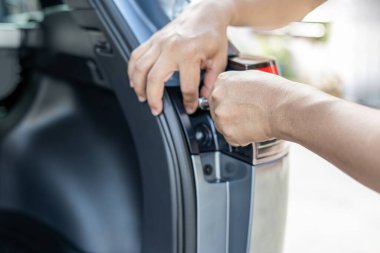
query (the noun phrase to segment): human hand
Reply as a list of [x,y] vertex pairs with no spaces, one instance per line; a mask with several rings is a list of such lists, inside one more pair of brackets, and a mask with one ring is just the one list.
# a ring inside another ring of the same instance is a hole
[[232,9],[230,6],[233,1],[229,1],[210,0],[208,1],[200,1],[191,5],[176,19],[170,23],[146,42],[139,47],[132,53],[128,68],[128,73],[131,85],[134,89],[140,101],[143,102],[147,101],[151,109],[153,115],[158,115],[162,112],[163,106],[162,99],[164,91],[164,84],[176,70],[180,72],[180,85],[186,111],[190,114],[196,111],[199,94],[200,73],[201,69],[205,69],[204,85],[201,91],[201,96],[208,97],[212,87],[218,75],[225,69],[227,58],[228,43],[227,39],[226,30],[230,20],[229,14]]
[[281,138],[282,131],[281,127],[284,121],[284,107],[294,97],[293,94],[297,89],[295,83],[276,75],[254,70],[248,71],[231,71],[220,74],[209,97],[210,109],[211,114],[217,129],[226,139],[232,146],[244,146],[254,142],[266,140],[273,138]]

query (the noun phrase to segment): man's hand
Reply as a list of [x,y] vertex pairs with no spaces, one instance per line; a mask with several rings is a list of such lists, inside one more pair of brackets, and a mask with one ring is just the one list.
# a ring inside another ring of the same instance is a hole
[[280,107],[286,99],[288,91],[293,88],[294,84],[290,81],[276,75],[270,74],[260,71],[240,71],[236,72],[226,72],[219,75],[209,99],[211,115],[219,132],[224,135],[227,141],[234,146],[244,146],[253,142],[267,140],[274,137],[279,137],[278,125],[279,119],[279,113]]
[[164,84],[176,70],[180,72],[180,84],[186,110],[189,114],[193,113],[197,108],[197,100],[199,96],[200,72],[202,68],[206,70],[203,89],[201,90],[202,96],[208,97],[210,91],[218,75],[225,69],[227,58],[228,43],[226,33],[227,26],[230,22],[230,18],[229,13],[231,13],[230,1],[202,1],[190,5],[187,10],[133,52],[129,63],[128,72],[131,84],[141,102],[148,101],[151,110],[154,115],[160,114],[163,108],[162,100],[164,89]]
[[380,111],[347,102],[323,93],[309,86],[290,81],[278,76],[258,71],[242,71],[240,72],[227,72],[219,75],[209,99],[211,113],[217,128],[231,145],[238,146],[273,138],[283,139],[301,144],[334,164],[352,177],[380,193],[380,161],[378,153],[380,146]]
[[239,0],[201,0],[191,3],[187,10],[133,52],[129,63],[128,72],[131,86],[133,86],[141,103],[147,100],[154,116],[160,114],[163,108],[162,100],[165,81],[171,77],[172,73],[176,71],[180,71],[180,84],[187,113],[193,113],[197,107],[200,73],[200,69],[206,70],[203,88],[201,92],[203,97],[208,97],[210,91],[218,74],[224,71],[227,59],[227,44],[226,30],[229,25],[236,26],[253,26],[259,28],[273,28],[282,26],[292,21],[299,20],[310,11],[326,0],[259,0],[255,1]]

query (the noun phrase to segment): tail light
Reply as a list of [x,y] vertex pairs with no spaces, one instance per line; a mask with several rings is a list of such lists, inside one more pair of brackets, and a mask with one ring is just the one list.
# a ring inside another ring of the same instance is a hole
[[228,64],[227,70],[233,70],[237,71],[248,70],[258,70],[278,75],[279,71],[277,66],[275,60],[270,58],[258,56],[244,55],[238,55],[240,56],[236,56],[230,57]]

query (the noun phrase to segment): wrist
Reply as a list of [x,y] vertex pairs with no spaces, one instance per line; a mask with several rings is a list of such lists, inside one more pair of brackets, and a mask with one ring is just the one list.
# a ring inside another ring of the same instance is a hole
[[291,82],[286,94],[280,100],[273,117],[274,121],[272,123],[274,127],[273,132],[276,138],[298,143],[302,144],[304,140],[314,133],[310,133],[311,126],[323,123],[323,117],[319,114],[322,112],[326,113],[339,99],[338,99],[312,87],[307,85],[294,82]]
[[279,139],[295,142],[297,142],[297,129],[299,129],[299,124],[303,114],[307,113],[307,108],[313,99],[315,95],[316,90],[306,85],[294,82],[291,81],[288,85],[288,87],[284,89],[285,91],[280,95],[276,105],[273,109],[274,111],[272,114],[271,120],[272,132],[275,137]]

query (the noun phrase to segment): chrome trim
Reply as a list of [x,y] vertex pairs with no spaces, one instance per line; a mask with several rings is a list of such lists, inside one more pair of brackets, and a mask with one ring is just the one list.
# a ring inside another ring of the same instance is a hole
[[254,184],[252,191],[251,208],[250,234],[249,238],[248,253],[278,253],[282,252],[283,246],[287,210],[288,190],[288,184],[289,162],[288,156],[275,162],[261,165],[256,167],[255,171]]
[[263,142],[254,143],[253,146],[253,165],[257,165],[270,162],[278,159],[288,154],[289,150],[289,146],[287,142],[282,140],[272,139],[274,140],[270,140]]

